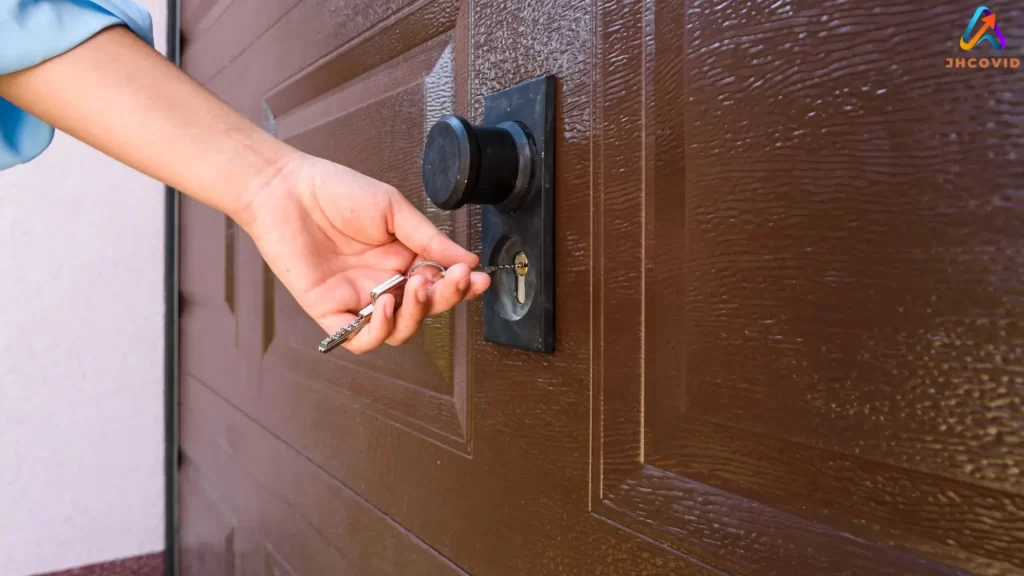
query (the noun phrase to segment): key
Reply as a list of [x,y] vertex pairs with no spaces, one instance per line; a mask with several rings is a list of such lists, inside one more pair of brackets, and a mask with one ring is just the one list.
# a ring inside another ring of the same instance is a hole
[[521,304],[526,303],[526,277],[528,273],[528,261],[526,256],[523,252],[519,252],[514,259],[514,266],[516,274],[517,287],[516,290],[516,299]]
[[[408,280],[408,275],[397,274],[371,291],[371,303],[359,312],[356,319],[322,341],[317,349],[322,353],[327,353],[348,341],[358,333],[370,320],[377,299],[384,294],[392,294],[395,299],[395,311],[400,307],[403,299],[405,286]],[[491,274],[500,270],[518,270],[528,268],[522,261],[511,264],[493,266],[479,267],[475,270]],[[422,266],[432,266],[439,270],[442,278],[447,270],[437,262],[424,261],[413,266],[409,273],[409,276]]]
[[[377,300],[380,296],[390,293],[395,297],[395,312],[401,306],[404,295],[404,289],[409,277],[401,274],[397,274],[392,277],[371,291],[371,303],[359,312],[356,319],[322,341],[317,349],[322,353],[327,353],[348,341],[358,333],[369,322]],[[425,266],[432,266],[437,268],[443,277],[445,268],[439,264],[429,261],[423,261],[412,267],[409,273],[410,276],[419,268]]]
[[[508,264],[491,266],[479,266],[471,271],[480,272],[491,274],[501,270],[517,270],[527,268],[527,264],[523,262],[517,262],[512,264]],[[437,268],[440,272],[441,277],[445,277],[446,269],[435,262],[425,261],[414,266],[410,272],[410,275],[422,266],[432,266]]]
[[501,270],[511,270],[522,269],[527,267],[526,263],[519,262],[519,263],[490,266],[480,266],[472,271],[488,273],[489,275]]
[[371,291],[371,303],[361,310],[354,321],[323,340],[318,348],[321,353],[326,353],[343,344],[352,338],[369,322],[377,299],[386,294],[392,294],[395,300],[394,310],[397,310],[401,306],[404,295],[404,289],[409,277],[401,274],[397,274]]

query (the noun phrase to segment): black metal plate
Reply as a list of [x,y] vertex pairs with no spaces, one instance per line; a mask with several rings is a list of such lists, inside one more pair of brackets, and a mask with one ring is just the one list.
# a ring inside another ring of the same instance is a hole
[[505,213],[494,206],[482,205],[482,265],[512,264],[512,255],[521,250],[529,259],[526,304],[520,304],[515,298],[515,271],[500,271],[493,276],[491,288],[484,294],[484,341],[552,354],[554,347],[554,157],[555,76],[545,76],[484,97],[484,126],[495,126],[505,121],[518,121],[533,138],[534,156],[532,179],[529,193],[514,213]]

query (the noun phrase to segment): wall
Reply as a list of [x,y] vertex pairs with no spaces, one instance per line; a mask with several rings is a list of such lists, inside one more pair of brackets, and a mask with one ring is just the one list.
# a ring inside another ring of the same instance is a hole
[[[31,164],[0,172],[0,576],[16,576],[46,572],[154,552],[164,548],[163,391],[163,257],[164,243],[163,186],[59,132],[51,148]],[[166,0],[141,0],[152,15],[158,50],[165,51]]]

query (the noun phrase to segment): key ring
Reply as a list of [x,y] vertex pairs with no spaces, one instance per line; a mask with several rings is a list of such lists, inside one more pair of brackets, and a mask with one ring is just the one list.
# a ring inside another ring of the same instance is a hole
[[442,277],[445,274],[446,270],[443,266],[435,262],[431,261],[422,261],[411,268],[407,276],[411,276],[415,271],[421,267],[426,266],[432,266],[437,268],[440,272]]
[[437,268],[443,278],[446,271],[445,267],[433,261],[423,261],[413,266],[407,275],[398,274],[370,291],[371,303],[360,311],[355,320],[340,329],[332,335],[324,339],[320,344],[318,349],[321,353],[325,353],[346,342],[368,324],[379,296],[390,293],[396,297],[395,304],[396,309],[401,305],[401,292],[394,294],[394,290],[401,290],[408,279],[415,271],[424,266],[432,266]]

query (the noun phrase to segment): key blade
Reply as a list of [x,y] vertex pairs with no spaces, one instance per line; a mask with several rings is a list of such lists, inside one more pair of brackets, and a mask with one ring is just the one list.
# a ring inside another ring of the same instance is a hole
[[321,342],[318,348],[320,353],[326,353],[341,345],[341,344],[348,339],[342,337],[342,330],[326,338]]
[[318,348],[321,353],[326,353],[340,346],[352,338],[363,326],[366,322],[357,325],[351,324],[343,328],[331,336],[323,340]]
[[498,271],[503,270],[513,270],[526,267],[526,264],[519,263],[517,264],[510,264],[491,266],[482,266],[472,271],[483,272],[488,274],[492,274]]
[[394,306],[396,310],[401,306],[405,288],[408,278],[401,274],[396,274],[372,290],[370,294],[371,303],[362,309],[355,320],[321,342],[318,348],[320,353],[327,353],[343,344],[356,335],[362,327],[368,324],[378,298],[386,294],[391,294],[395,302]]
[[357,319],[323,340],[318,347],[319,352],[323,353],[327,353],[348,341],[357,334],[359,330],[368,324],[373,310],[372,304],[363,309]]
[[326,353],[340,346],[346,342],[357,332],[358,328],[353,323],[336,332],[322,341],[318,349],[322,353]]

